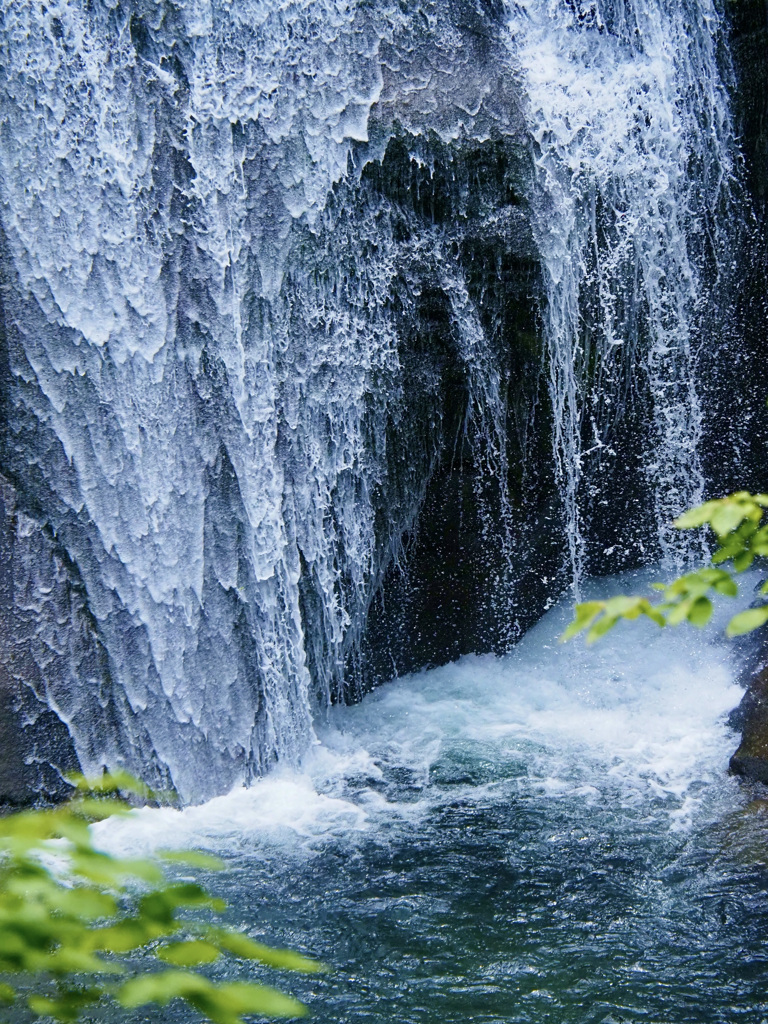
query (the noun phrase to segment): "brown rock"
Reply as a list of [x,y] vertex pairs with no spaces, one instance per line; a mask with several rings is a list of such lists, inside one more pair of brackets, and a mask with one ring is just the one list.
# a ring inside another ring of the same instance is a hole
[[763,667],[751,678],[744,698],[738,711],[738,716],[742,729],[741,743],[730,761],[730,769],[733,773],[763,782],[768,784],[768,667]]

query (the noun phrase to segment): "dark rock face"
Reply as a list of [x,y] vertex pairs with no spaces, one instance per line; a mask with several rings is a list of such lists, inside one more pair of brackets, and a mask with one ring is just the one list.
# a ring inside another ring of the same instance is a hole
[[[52,624],[53,619],[25,600],[30,594],[18,593],[15,585],[22,578],[14,573],[14,550],[19,529],[23,532],[30,521],[17,510],[14,489],[0,476],[0,806],[25,804],[37,799],[56,799],[68,790],[61,773],[79,768],[67,730],[62,720],[45,702],[45,672],[63,653],[57,650],[53,632],[49,634],[50,643],[46,644],[39,632],[42,621]],[[73,633],[72,614],[60,606],[56,611],[55,621],[60,637]],[[38,569],[42,576],[56,565],[54,560],[44,558],[45,548],[51,549],[44,538],[40,536]]]
[[740,281],[725,302],[730,308],[721,337],[713,336],[704,370],[709,386],[711,408],[706,446],[708,475],[719,494],[741,489],[765,490],[768,470],[768,409],[766,405],[765,367],[768,354],[765,326],[768,321],[768,60],[768,3],[764,0],[748,0],[727,5],[730,19],[730,49],[734,75],[731,91],[736,131],[743,160],[741,185],[746,213],[740,226],[736,255]]
[[750,680],[744,697],[739,707],[732,717],[732,724],[743,730],[740,744],[730,761],[730,769],[733,773],[768,784],[768,667],[764,667],[754,673]]
[[[451,306],[453,280],[433,258],[402,269],[405,285],[391,300],[401,304],[400,334],[409,390],[405,405],[418,419],[391,440],[396,459],[413,459],[419,433],[439,423],[440,437],[422,477],[424,494],[417,516],[388,566],[370,607],[360,649],[347,667],[347,700],[396,675],[444,663],[467,653],[504,652],[539,617],[552,593],[565,584],[562,530],[551,456],[551,424],[542,374],[543,348],[537,317],[541,289],[539,264],[529,227],[530,163],[526,151],[500,140],[449,147],[434,138],[420,142],[393,139],[382,160],[365,168],[362,182],[377,198],[400,210],[400,232],[422,239],[437,227],[449,236],[455,279],[466,283],[468,307],[477,311],[479,328],[489,344],[483,363],[468,372],[461,331]],[[495,447],[500,454],[491,465],[488,452]],[[403,301],[409,290],[420,298]]]
[[731,49],[737,76],[734,104],[741,129],[741,142],[747,170],[748,184],[760,220],[764,223],[768,202],[768,63],[765,58],[768,47],[768,3],[764,0],[741,0],[730,5],[731,24]]

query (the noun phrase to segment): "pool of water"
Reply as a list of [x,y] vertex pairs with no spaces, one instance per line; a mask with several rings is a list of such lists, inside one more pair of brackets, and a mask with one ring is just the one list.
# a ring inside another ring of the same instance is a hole
[[[493,1022],[648,1022],[654,1024],[761,1022],[768,1019],[768,810],[761,787],[748,788],[726,773],[737,738],[726,719],[741,698],[729,645],[710,632],[624,624],[593,648],[557,640],[570,615],[568,602],[551,610],[508,658],[476,657],[386,684],[356,707],[333,709],[301,771],[278,771],[254,786],[184,811],[147,809],[97,827],[101,844],[114,851],[140,853],[174,845],[212,850],[226,858],[227,870],[207,881],[231,903],[230,919],[265,941],[302,950],[325,961],[333,970],[324,976],[283,975],[237,964],[239,972],[277,983],[306,1001],[317,1024]],[[599,593],[640,588],[643,577],[593,584]],[[184,1022],[193,1018],[182,1008],[147,1013],[143,1019]]]

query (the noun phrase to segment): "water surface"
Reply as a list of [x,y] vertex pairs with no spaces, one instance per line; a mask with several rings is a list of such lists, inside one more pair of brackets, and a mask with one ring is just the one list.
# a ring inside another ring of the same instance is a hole
[[[269,976],[308,1002],[316,1022],[538,1022],[682,1024],[765,1020],[768,1015],[768,804],[726,772],[737,738],[726,720],[743,692],[734,681],[733,649],[713,632],[659,630],[650,624],[623,625],[594,648],[556,642],[570,615],[567,601],[546,615],[508,658],[473,657],[385,685],[354,707],[333,709],[301,771],[279,771],[254,786],[184,811],[149,809],[99,828],[108,848],[142,852],[168,845],[208,848],[224,856],[228,870],[210,881],[231,903],[231,919],[267,941],[300,949],[324,960],[334,971],[323,977]],[[185,1021],[184,1009],[147,1013],[146,1020]],[[644,584],[626,579],[594,585],[602,590]]]

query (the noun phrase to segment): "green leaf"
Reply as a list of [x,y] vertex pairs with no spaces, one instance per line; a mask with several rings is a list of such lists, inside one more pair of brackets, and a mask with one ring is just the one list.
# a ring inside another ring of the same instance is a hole
[[737,528],[749,514],[749,510],[739,503],[728,503],[723,505],[710,517],[710,524],[715,532],[721,537],[726,536]]
[[698,597],[693,603],[688,613],[688,620],[695,626],[699,628],[705,627],[709,621],[713,613],[713,606],[711,601],[705,597]]
[[733,562],[734,568],[737,573],[741,573],[751,566],[754,560],[754,553],[750,551],[745,551],[734,557]]
[[705,567],[697,572],[695,576],[709,586],[714,586],[723,581],[731,580],[731,573],[727,570],[710,567]]
[[589,626],[600,613],[604,610],[605,602],[599,601],[594,601],[577,604],[574,612],[575,616],[574,620],[566,629],[560,638],[560,642],[565,642]]
[[140,947],[175,930],[173,922],[169,925],[162,925],[139,918],[130,918],[99,929],[94,929],[89,932],[89,940],[92,949],[115,953],[124,953]]
[[158,852],[158,857],[165,861],[175,863],[180,863],[203,870],[212,871],[219,871],[224,869],[224,862],[219,858],[212,855],[196,851],[163,850]]
[[588,645],[592,644],[598,639],[606,634],[616,625],[618,618],[615,616],[604,615],[594,623],[587,634],[586,641]]
[[16,991],[9,985],[4,983],[0,983],[0,1004],[9,1005],[15,1001],[16,997]]
[[121,887],[127,878],[138,878],[153,884],[163,883],[165,877],[161,869],[156,863],[147,860],[119,859],[91,848],[80,849],[72,856],[71,865],[74,872],[98,885]]
[[0,819],[0,836],[11,838],[25,839],[34,845],[39,846],[40,841],[56,838],[68,838],[75,842],[90,844],[90,836],[87,823],[73,817],[68,810],[24,811]]
[[154,795],[151,789],[140,780],[125,771],[117,769],[111,772],[106,772],[99,778],[89,778],[80,773],[68,773],[65,777],[78,791],[89,793],[111,794],[121,791],[141,796],[145,798],[150,798]]
[[276,1017],[297,1017],[306,1015],[307,1009],[303,1004],[271,987],[245,982],[232,982],[218,986],[216,992],[216,1003],[223,1015],[217,1019],[224,1021],[227,1013],[232,1014],[237,1021],[243,1014]]
[[85,797],[79,797],[70,801],[68,806],[74,814],[92,821],[101,821],[113,816],[130,814],[134,809],[128,804],[115,798],[104,799]]
[[202,963],[212,963],[221,957],[221,950],[210,943],[200,940],[189,940],[170,944],[160,947],[156,952],[157,957],[165,962],[184,967],[195,966]]
[[244,959],[252,959],[273,967],[309,973],[316,973],[327,969],[323,964],[289,950],[275,949],[254,941],[243,933],[226,929],[211,929],[208,937],[222,949]]
[[174,971],[170,970],[136,977],[127,982],[117,990],[116,997],[119,1003],[127,1009],[134,1009],[141,1005],[152,1002],[164,1006],[177,997],[187,999],[196,994],[207,994],[213,986],[207,979],[188,971]]
[[52,953],[29,953],[26,959],[28,970],[53,974],[59,976],[63,976],[71,974],[94,974],[103,973],[118,974],[123,973],[123,968],[116,964],[109,964],[93,955],[85,950],[59,947]]
[[728,576],[714,584],[714,589],[719,593],[725,596],[734,597],[738,596],[738,584]]
[[205,889],[196,883],[176,883],[149,893],[141,899],[139,906],[141,915],[151,920],[164,921],[172,921],[175,910],[182,907],[196,907],[205,906],[219,912],[225,911],[227,905],[223,900],[210,896]]
[[746,634],[756,629],[765,624],[768,620],[768,604],[757,608],[749,609],[734,616],[730,621],[727,627],[726,632],[728,636],[734,636]]
[[679,529],[690,529],[700,527],[709,521],[711,515],[715,510],[716,502],[707,502],[703,504],[687,511],[674,520],[674,525]]
[[102,993],[100,989],[93,987],[89,988],[64,990],[57,997],[49,998],[37,995],[28,996],[27,1003],[32,1011],[40,1016],[48,1016],[60,1021],[68,1022],[77,1020],[81,1015],[83,1009],[100,1000]]
[[735,549],[731,546],[722,546],[715,551],[711,558],[712,565],[720,564],[728,561],[740,550],[740,546]]
[[678,625],[688,618],[694,603],[692,599],[689,598],[681,601],[673,607],[667,616],[667,624],[674,626]]
[[760,522],[764,501],[764,495],[752,495],[748,492],[741,491],[720,499],[709,501],[683,514],[675,520],[675,525],[681,529],[696,528],[708,523],[720,538],[728,537],[745,524],[746,532],[745,537],[754,531],[755,525]]
[[117,1000],[126,1008],[133,1009],[152,1001],[164,1007],[175,998],[183,998],[217,1024],[240,1024],[242,1014],[256,1014],[264,1016],[294,1017],[306,1015],[306,1008],[296,1000],[272,988],[250,983],[236,982],[217,985],[199,975],[186,971],[167,971],[131,979],[116,992]]
[[52,880],[44,881],[34,888],[17,878],[8,882],[7,891],[38,900],[47,908],[83,922],[88,922],[112,916],[117,911],[117,905],[113,896],[82,886],[76,886],[72,888],[65,888]]
[[656,607],[649,605],[648,609],[643,613],[659,626],[663,628],[667,625],[667,621],[663,614]]

